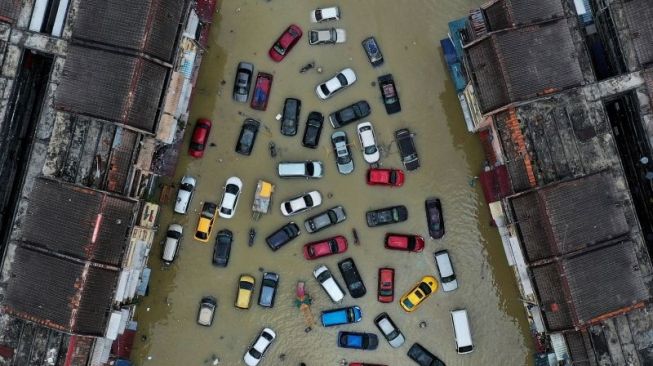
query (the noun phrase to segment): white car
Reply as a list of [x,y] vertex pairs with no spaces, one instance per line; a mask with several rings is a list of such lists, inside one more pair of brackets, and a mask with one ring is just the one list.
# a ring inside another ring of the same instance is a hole
[[267,350],[276,337],[276,333],[272,329],[268,328],[264,328],[245,354],[243,358],[247,366],[254,366],[258,365],[262,358],[264,357]]
[[231,177],[227,179],[225,186],[222,199],[218,212],[220,217],[227,218],[232,218],[235,213],[239,197],[242,190],[242,182],[240,178],[236,177]]
[[380,154],[377,146],[373,128],[371,122],[364,122],[357,125],[357,130],[358,134],[362,147],[363,151],[364,159],[367,163],[372,164],[378,162],[380,158]]
[[328,29],[324,29],[310,30],[308,40],[310,45],[328,44],[343,43],[346,41],[346,30],[339,28],[332,28]]
[[341,287],[336,281],[329,270],[325,265],[320,265],[314,270],[313,275],[321,285],[327,294],[334,303],[340,303],[344,298],[344,292]]
[[316,87],[316,92],[319,98],[324,100],[330,97],[338,91],[343,89],[352,84],[356,81],[356,76],[354,72],[351,68],[346,68],[341,71],[336,75],[332,78],[321,84]]
[[340,16],[340,12],[338,6],[333,6],[335,7],[319,8],[311,11],[310,16],[311,22],[315,23],[320,22],[334,20],[339,20]]
[[181,214],[186,214],[189,206],[192,199],[193,195],[196,185],[196,179],[192,177],[188,176],[184,176],[181,181],[180,187],[178,192],[174,209],[174,212]]
[[289,216],[297,214],[318,206],[322,204],[322,198],[321,194],[317,191],[311,191],[281,203],[281,211],[284,216]]
[[180,242],[183,235],[183,227],[177,223],[169,225],[164,244],[164,248],[162,254],[162,260],[165,265],[170,265],[174,260],[177,254],[179,247]]

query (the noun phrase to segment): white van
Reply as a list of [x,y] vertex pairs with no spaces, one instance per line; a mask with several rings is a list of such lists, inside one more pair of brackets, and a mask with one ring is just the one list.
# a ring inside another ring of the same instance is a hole
[[186,214],[192,198],[196,185],[196,179],[192,177],[188,176],[184,176],[181,181],[180,187],[178,191],[177,197],[174,209],[174,212],[181,214]]
[[446,250],[442,250],[434,253],[434,256],[443,291],[447,292],[455,290],[458,288],[458,284],[452,263],[449,255]]
[[323,175],[323,166],[322,162],[318,161],[307,161],[303,162],[280,162],[278,165],[278,176],[285,178],[321,178]]
[[457,310],[452,310],[451,313],[452,323],[454,332],[457,354],[464,354],[471,353],[474,347],[473,345],[470,328],[469,321],[466,309],[459,309]]
[[162,260],[165,265],[170,265],[174,260],[177,254],[178,250],[181,240],[183,232],[183,227],[178,224],[171,224],[168,229],[166,233],[166,237],[162,254]]
[[334,303],[340,303],[344,298],[344,292],[341,287],[332,275],[329,269],[324,265],[320,265],[313,272],[314,276]]

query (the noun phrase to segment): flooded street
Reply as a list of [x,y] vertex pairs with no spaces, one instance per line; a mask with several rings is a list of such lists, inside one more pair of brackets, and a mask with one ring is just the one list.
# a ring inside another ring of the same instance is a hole
[[[337,365],[341,359],[399,366],[412,364],[405,352],[417,341],[450,365],[530,365],[531,341],[512,270],[508,267],[497,231],[489,225],[490,216],[474,177],[482,163],[482,150],[478,137],[468,133],[439,48],[439,39],[446,36],[448,20],[465,15],[469,8],[483,1],[361,0],[339,3],[342,20],[318,25],[309,23],[309,10],[328,2],[281,0],[223,0],[214,22],[209,48],[204,57],[192,109],[191,128],[197,118],[206,117],[214,122],[209,142],[214,143],[200,160],[187,157],[188,132],[175,183],[185,174],[198,178],[198,188],[187,216],[173,215],[171,202],[163,207],[160,221],[159,240],[170,222],[182,223],[185,233],[178,257],[170,268],[162,268],[160,246],[154,246],[149,262],[153,270],[149,294],[138,308],[139,332],[132,357],[136,365],[209,365],[216,354],[223,365],[243,365],[242,355],[264,325],[275,330],[278,336],[261,365]],[[318,149],[303,148],[301,140],[309,111],[318,111],[327,116],[334,111],[359,100],[367,100],[372,107],[371,121],[382,149],[381,166],[402,168],[393,134],[396,129],[407,127],[415,134],[422,167],[407,174],[403,188],[370,187],[365,184],[366,167],[353,123],[344,128],[352,146],[355,170],[348,176],[338,174],[329,137],[333,130],[326,119]],[[342,306],[359,305],[364,319],[355,325],[326,328],[319,325],[306,334],[303,317],[295,305],[295,284],[304,279],[313,298],[313,315],[334,307],[312,275],[313,268],[324,262],[344,285],[336,263],[347,257],[353,257],[368,289],[367,295],[357,300],[347,294]],[[449,249],[461,287],[453,293],[437,292],[410,315],[401,309],[397,299],[423,276],[436,274],[432,252]],[[388,251],[382,246],[386,232],[413,233],[428,238],[423,200],[434,196],[442,199],[447,234],[441,240],[428,239],[423,253]],[[235,70],[239,61],[253,62],[256,70],[275,75],[267,111],[261,113],[231,99]],[[219,202],[227,177],[239,176],[245,185],[234,219],[217,219],[209,244],[192,239],[203,201]],[[408,340],[397,350],[380,338],[378,351],[345,350],[336,346],[336,334],[343,329],[379,333],[373,322],[375,315],[387,311]],[[279,203],[309,190],[320,190],[325,202],[315,210],[291,218],[303,229],[300,237],[273,253],[263,239],[289,220],[280,214]],[[325,178],[311,181],[279,179],[276,172],[277,162],[310,159],[324,162]],[[340,234],[349,238],[348,252],[310,262],[302,258],[302,244]],[[476,350],[468,355],[456,355],[449,310],[467,308]],[[320,101],[315,94],[315,86],[348,66],[356,71],[358,82],[328,100]],[[365,226],[365,211],[397,204],[407,205],[410,218],[404,223],[374,228]],[[266,54],[275,39],[293,22],[304,30],[303,37],[282,63],[274,63]],[[305,219],[335,205],[345,206],[347,221],[315,234],[309,234],[302,228]],[[276,118],[288,96],[302,100],[299,133],[294,137],[282,136]],[[389,116],[384,110],[376,78],[392,72],[401,98],[402,112]],[[259,178],[275,183],[271,212],[255,222],[251,220],[253,195]],[[244,118],[251,117],[263,122],[251,156],[246,157],[233,152]],[[215,232],[227,228],[235,234],[228,268],[218,268],[211,264]],[[263,270],[280,274],[280,285],[273,310],[256,305]],[[309,46],[307,38],[309,28],[344,27],[348,38],[345,44]],[[395,303],[381,304],[376,299],[378,267],[395,267]],[[237,280],[242,273],[253,275],[257,283],[250,310],[234,308]],[[195,323],[200,297],[214,295],[219,301],[213,326],[206,328]],[[385,65],[373,69],[361,47],[362,39],[374,34],[384,55]],[[300,75],[299,68],[313,60],[323,73],[314,69]],[[253,247],[247,246],[248,232],[252,226],[258,233]],[[277,157],[271,158],[267,146],[272,141],[278,147]],[[354,245],[352,227],[357,229],[361,244]]]

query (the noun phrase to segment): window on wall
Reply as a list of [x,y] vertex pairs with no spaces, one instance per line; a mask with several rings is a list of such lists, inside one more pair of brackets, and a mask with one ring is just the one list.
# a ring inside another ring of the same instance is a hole
[[69,2],[69,0],[36,0],[34,4],[29,30],[36,32],[50,34],[56,37],[61,37]]

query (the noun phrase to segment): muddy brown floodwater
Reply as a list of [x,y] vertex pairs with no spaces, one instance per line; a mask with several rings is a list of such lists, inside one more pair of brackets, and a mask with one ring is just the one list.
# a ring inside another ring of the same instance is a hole
[[[173,215],[171,204],[162,207],[160,241],[170,221],[184,225],[185,234],[178,257],[172,267],[163,269],[158,245],[153,249],[149,264],[153,269],[149,294],[138,308],[139,331],[133,355],[136,365],[209,365],[216,355],[222,365],[241,365],[244,352],[263,326],[273,327],[278,336],[261,365],[336,365],[343,360],[400,365],[412,365],[405,352],[417,340],[449,365],[530,365],[531,343],[512,270],[508,267],[497,232],[489,226],[490,217],[474,177],[482,163],[482,151],[477,137],[467,133],[454,90],[443,62],[438,40],[446,35],[448,20],[461,16],[482,1],[458,0],[361,0],[340,2],[342,20],[316,26],[308,22],[310,9],[335,2],[283,0],[224,0],[216,17],[194,97],[191,118],[208,117],[214,121],[209,147],[203,159],[195,160],[183,154],[178,166],[176,182],[184,173],[198,178],[198,189],[187,216]],[[329,137],[333,131],[327,121],[317,150],[302,147],[300,142],[308,113],[315,110],[326,114],[361,99],[369,101],[373,111],[369,117],[383,150],[382,167],[401,167],[392,132],[405,126],[415,133],[422,168],[406,174],[406,183],[402,188],[368,187],[365,183],[365,165],[353,124],[344,128],[352,144],[356,171],[346,177],[337,172]],[[311,274],[317,264],[326,263],[341,282],[336,262],[349,256],[354,258],[369,292],[359,300],[347,296],[342,306],[360,305],[364,319],[355,325],[326,328],[319,326],[305,334],[303,318],[294,303],[296,282],[304,279],[314,299],[313,314],[334,307]],[[436,273],[432,252],[442,249],[450,250],[461,286],[455,293],[437,292],[412,314],[404,313],[398,303],[382,304],[376,301],[378,267],[395,267],[397,299],[424,275]],[[348,221],[316,234],[301,233],[301,237],[274,253],[264,244],[264,237],[288,221],[280,214],[279,203],[293,195],[317,188],[325,196],[323,205],[310,213],[292,217],[302,227],[306,217],[338,204],[346,208]],[[245,188],[234,219],[218,219],[209,245],[192,240],[202,201],[219,202],[224,181],[231,176],[241,177]],[[383,238],[387,231],[419,234],[428,238],[424,212],[424,199],[431,196],[442,198],[447,234],[440,240],[428,239],[423,254],[390,251],[383,249]],[[253,63],[256,70],[275,74],[267,112],[253,111],[248,104],[232,102],[231,95],[235,70],[239,60]],[[383,311],[388,312],[408,340],[400,349],[392,349],[383,338],[376,352],[338,349],[335,336],[341,330],[378,332],[372,319]],[[277,162],[304,159],[322,160],[327,171],[321,180],[281,180],[276,173]],[[344,234],[351,242],[347,253],[315,261],[304,260],[300,249],[304,243],[338,234]],[[456,355],[449,312],[453,308],[468,308],[476,350],[470,355]],[[317,99],[314,86],[347,66],[356,70],[358,82],[325,102]],[[409,221],[385,227],[368,228],[365,223],[365,210],[403,203],[409,208]],[[290,23],[296,23],[305,31],[301,41],[280,64],[270,60],[266,50]],[[302,99],[301,127],[296,137],[281,136],[276,118],[287,96]],[[388,117],[383,107],[375,80],[382,74],[393,73],[401,99],[402,112]],[[266,179],[276,184],[271,212],[256,222],[251,220],[251,207],[257,179]],[[253,117],[264,123],[251,156],[243,157],[233,151],[244,117]],[[222,228],[233,230],[235,239],[228,268],[216,268],[211,263],[215,233]],[[280,284],[274,309],[265,309],[255,304],[263,270],[280,273]],[[309,28],[339,26],[347,31],[347,42],[339,45],[309,46],[306,38]],[[245,272],[258,280],[250,310],[234,309],[237,278]],[[212,328],[196,325],[199,299],[206,294],[217,297],[219,305]],[[375,35],[386,60],[382,67],[372,68],[363,52],[360,42],[369,35]],[[298,73],[301,66],[313,60],[324,72]],[[253,248],[247,245],[249,227],[255,227],[258,233]],[[272,140],[278,146],[277,158],[271,158],[267,147]],[[362,244],[353,245],[352,228],[356,228]]]

